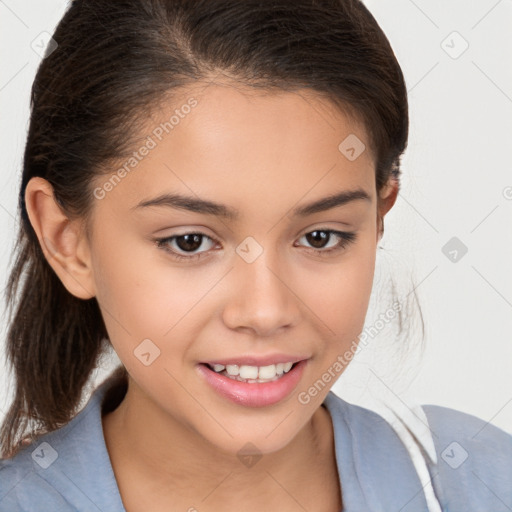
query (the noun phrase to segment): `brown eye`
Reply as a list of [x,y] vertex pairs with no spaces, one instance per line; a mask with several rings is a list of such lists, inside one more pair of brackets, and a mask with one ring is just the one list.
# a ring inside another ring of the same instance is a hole
[[200,247],[202,243],[202,239],[203,235],[197,234],[184,234],[186,235],[175,236],[176,244],[180,250],[186,251],[195,251]]
[[[326,254],[340,250],[346,247],[356,239],[356,233],[352,232],[343,232],[330,229],[318,229],[305,234],[300,238],[305,238],[308,245],[310,245],[310,249],[316,254]],[[331,239],[335,243],[331,244]]]
[[205,250],[199,252],[195,252],[203,246],[205,240],[210,240],[212,244],[216,241],[203,233],[185,233],[155,240],[158,247],[166,251],[173,257],[177,259],[196,259],[201,257],[206,254],[211,247],[206,246]]
[[314,231],[305,235],[308,242],[315,248],[323,248],[325,242],[329,241],[331,234],[324,231]]

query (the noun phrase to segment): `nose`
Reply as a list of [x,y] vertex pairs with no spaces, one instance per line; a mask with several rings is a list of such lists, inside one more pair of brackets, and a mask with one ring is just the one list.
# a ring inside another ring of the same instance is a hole
[[227,327],[236,330],[247,330],[259,337],[271,337],[276,335],[285,328],[290,328],[298,323],[300,311],[297,297],[293,292],[293,284],[290,271],[283,273],[283,267],[287,265],[268,250],[264,250],[262,254],[254,261],[250,263],[241,258],[237,257],[234,268],[230,275],[230,279],[228,300],[223,311],[223,320]]

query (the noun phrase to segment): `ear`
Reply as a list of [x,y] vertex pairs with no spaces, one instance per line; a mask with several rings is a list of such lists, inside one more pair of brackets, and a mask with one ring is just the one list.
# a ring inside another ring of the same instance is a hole
[[90,261],[90,254],[88,241],[82,229],[84,223],[80,220],[70,220],[56,201],[51,184],[46,180],[40,177],[34,177],[28,182],[25,193],[25,202],[29,219],[38,239],[45,257],[67,290],[75,296],[81,299],[88,299],[95,296],[95,290]]
[[384,231],[384,217],[393,206],[395,204],[399,190],[399,181],[392,176],[384,187],[383,187],[378,195],[377,216],[377,243],[382,238]]

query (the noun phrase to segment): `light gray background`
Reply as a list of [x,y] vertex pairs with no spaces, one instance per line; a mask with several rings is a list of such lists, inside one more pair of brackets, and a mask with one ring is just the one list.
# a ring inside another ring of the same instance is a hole
[[[420,300],[426,328],[425,352],[413,351],[407,360],[399,359],[404,350],[397,347],[393,325],[389,324],[361,350],[332,390],[347,400],[375,408],[375,395],[396,403],[434,403],[469,412],[512,432],[512,229],[512,65],[512,5],[510,0],[453,1],[366,0],[366,4],[388,37],[403,70],[409,92],[410,110],[410,140],[403,161],[402,191],[397,203],[385,220],[385,234],[379,254],[375,286],[366,323],[371,326],[385,309],[387,279],[392,275],[403,295],[415,288]],[[1,130],[0,249],[0,286],[4,287],[15,234],[17,194],[29,112],[29,92],[40,56],[34,50],[44,31],[52,33],[67,4],[58,0],[39,2],[1,0],[0,5],[1,72],[0,79]],[[441,249],[454,236],[468,248],[468,253],[454,262]],[[4,366],[0,366],[0,419],[5,412],[11,393]],[[411,332],[400,342],[419,347],[419,314],[411,316]],[[91,382],[99,382],[110,368],[106,366],[93,375]],[[1,323],[1,344],[5,340],[6,320]]]

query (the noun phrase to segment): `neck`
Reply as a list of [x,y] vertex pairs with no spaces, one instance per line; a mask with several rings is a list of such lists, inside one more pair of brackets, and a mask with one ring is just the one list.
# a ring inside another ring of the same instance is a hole
[[[240,509],[241,502],[245,511],[267,509],[277,506],[287,511],[286,503],[290,503],[291,510],[300,508],[319,510],[319,495],[330,501],[325,510],[340,510],[341,502],[333,503],[333,495],[339,497],[339,484],[334,453],[332,423],[327,409],[321,405],[290,443],[278,451],[264,455],[258,459],[240,459],[237,455],[223,452],[186,425],[169,416],[152,401],[142,396],[141,392],[130,385],[123,400],[114,410],[105,414],[102,419],[106,445],[123,500],[135,504],[139,495],[155,496],[152,510],[158,510],[158,503],[174,504],[188,511],[193,503],[199,507],[205,504],[212,507],[204,510],[221,510]],[[319,492],[312,494],[311,489],[316,486]],[[333,493],[333,482],[338,492]],[[139,510],[134,504],[131,510]],[[143,506],[149,505],[146,498]]]

